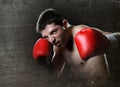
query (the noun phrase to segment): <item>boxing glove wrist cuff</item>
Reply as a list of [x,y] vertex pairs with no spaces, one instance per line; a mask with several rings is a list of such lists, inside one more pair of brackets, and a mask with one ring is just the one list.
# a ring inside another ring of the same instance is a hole
[[119,47],[120,43],[120,33],[119,32],[117,33],[113,33],[105,36],[110,40],[112,48],[116,48]]

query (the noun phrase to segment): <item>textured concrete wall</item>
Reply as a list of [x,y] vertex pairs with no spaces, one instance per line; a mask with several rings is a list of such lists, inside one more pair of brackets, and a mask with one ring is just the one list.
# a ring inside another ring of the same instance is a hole
[[[62,77],[58,78],[54,76],[52,76],[50,72],[49,73],[47,69],[40,65],[32,59],[32,49],[34,42],[40,37],[37,33],[36,35],[35,29],[37,18],[40,12],[46,8],[52,7],[61,11],[62,15],[69,19],[72,25],[73,24],[88,24],[86,25],[97,27],[103,29],[101,30],[116,31],[120,31],[120,1],[118,0],[0,0],[0,87],[62,87],[81,87],[85,87],[85,84],[82,83],[82,81],[74,81],[70,75],[68,70],[64,73]],[[120,50],[118,49],[114,51],[109,53],[108,58],[111,72],[114,79],[111,81],[115,83],[116,84],[110,84],[114,86],[112,87],[119,86],[120,79],[120,74],[119,76],[120,70]]]

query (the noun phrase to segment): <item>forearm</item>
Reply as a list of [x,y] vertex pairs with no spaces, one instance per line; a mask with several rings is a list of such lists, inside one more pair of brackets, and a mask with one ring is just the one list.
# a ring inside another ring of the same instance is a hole
[[114,32],[116,33],[112,33],[105,36],[110,40],[111,44],[111,47],[114,48],[118,48],[120,45],[120,32]]
[[63,72],[65,64],[64,60],[61,59],[63,58],[54,58],[53,62],[52,60],[53,70],[52,69],[53,73],[57,75],[58,76],[60,76]]
[[65,63],[63,56],[62,52],[63,53],[61,50],[57,49],[53,50],[55,51],[52,59],[53,70],[52,70],[55,75],[56,73],[59,77],[62,73],[65,65]]

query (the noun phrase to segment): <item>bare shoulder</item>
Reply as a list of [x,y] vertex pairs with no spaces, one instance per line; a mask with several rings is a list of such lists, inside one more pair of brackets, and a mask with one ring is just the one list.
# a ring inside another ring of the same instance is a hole
[[89,26],[81,24],[82,25],[77,25],[72,27],[72,28],[73,35],[77,35],[75,34],[77,33],[83,29],[86,28],[90,27]]
[[87,28],[91,28],[96,30],[104,34],[104,35],[111,34],[111,32],[105,31],[102,30],[98,28],[85,25],[81,24],[81,25],[74,26],[72,30],[73,32],[73,34],[75,34],[82,30],[82,29]]

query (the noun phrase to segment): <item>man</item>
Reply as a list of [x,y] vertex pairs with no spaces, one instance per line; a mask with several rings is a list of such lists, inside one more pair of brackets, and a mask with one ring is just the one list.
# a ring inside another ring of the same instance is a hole
[[[40,15],[37,22],[36,31],[42,35],[42,39],[46,40],[51,44],[53,45],[53,49],[54,53],[52,51],[46,52],[42,54],[46,56],[47,56],[54,68],[52,68],[54,73],[57,73],[57,75],[61,75],[63,71],[65,64],[69,65],[70,69],[75,77],[84,79],[88,84],[93,85],[96,87],[100,87],[108,80],[109,76],[109,69],[106,57],[104,53],[108,50],[112,48],[117,47],[119,46],[119,42],[118,38],[120,37],[120,34],[118,33],[113,34],[113,33],[103,31],[99,29],[91,27],[84,25],[70,25],[67,19],[63,18],[55,9],[51,9],[51,8],[43,11]],[[40,42],[39,46],[36,46],[36,43],[33,51],[33,56],[39,59],[39,58],[41,54],[39,53],[36,53],[36,49],[37,48],[41,45],[41,42],[40,41],[36,42],[38,43]],[[49,50],[51,49],[48,45],[46,46],[44,45],[45,48]],[[80,38],[84,36],[80,36],[85,33],[85,38]],[[94,36],[95,37],[99,37],[95,39],[97,41],[93,41]],[[38,50],[41,50],[40,47],[37,51],[38,52]],[[86,52],[86,48],[87,50],[89,51],[87,52]],[[93,35],[94,33],[95,31],[95,35]],[[87,36],[87,40],[86,42],[86,38]],[[96,47],[95,48],[95,49],[92,48]],[[88,49],[90,48],[90,50],[88,50]],[[102,36],[102,41],[101,39]],[[45,55],[48,54],[50,55]],[[90,39],[90,43],[89,41]]]

